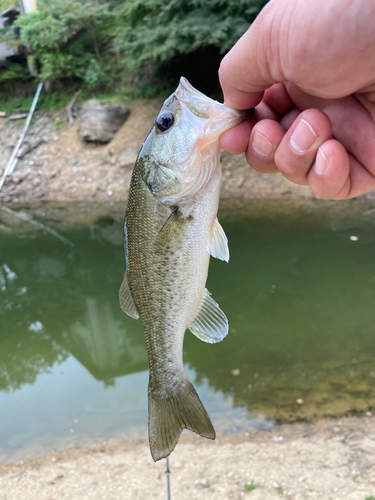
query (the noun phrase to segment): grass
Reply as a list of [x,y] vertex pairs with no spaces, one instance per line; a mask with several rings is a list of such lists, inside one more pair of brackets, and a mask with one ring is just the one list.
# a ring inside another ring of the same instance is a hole
[[[145,104],[155,99],[158,100],[165,99],[176,88],[168,88],[156,87],[144,82],[139,82],[139,84],[133,87],[119,85],[111,89],[96,92],[85,89],[78,95],[75,103],[79,109],[85,100],[95,98],[103,102],[114,104]],[[37,112],[41,110],[46,112],[65,108],[71,101],[78,87],[68,92],[63,92],[47,93],[44,87],[41,93],[36,108]],[[32,96],[13,96],[5,95],[0,93],[0,111],[4,111],[8,114],[12,114],[25,113],[29,111],[32,103],[36,86],[31,87]],[[58,130],[63,125],[58,122],[54,122],[55,129]]]
[[281,487],[277,487],[275,488],[278,493],[281,494],[283,493],[283,489]]
[[33,97],[9,97],[0,95],[0,111],[4,111],[8,113],[21,113],[28,112],[31,106],[32,101]]
[[[135,95],[131,89],[125,87],[120,89],[114,89],[114,91],[98,92],[90,92],[84,89],[74,102],[79,108],[86,99],[95,98],[103,102],[114,104],[129,104],[133,103],[142,104],[149,102],[149,98]],[[66,107],[71,101],[75,92],[63,93],[59,93],[47,94],[43,88],[37,104],[36,110],[50,111]],[[8,96],[0,94],[0,111],[4,111],[11,114],[25,113],[29,111],[33,100],[33,96],[23,97],[25,96]],[[162,97],[167,97],[167,94]]]
[[245,490],[248,491],[252,491],[256,489],[257,487],[257,486],[252,480],[251,483],[246,483],[245,486]]
[[65,124],[61,118],[59,117],[57,118],[56,118],[53,125],[54,125],[54,129],[57,130],[61,129]]
[[364,500],[375,500],[375,497],[373,496],[369,496],[371,497],[366,497],[366,499]]
[[[16,114],[29,112],[33,100],[33,96],[26,97],[22,96],[6,96],[0,94],[0,111],[4,111],[8,113],[12,113]],[[64,107],[72,100],[72,94],[46,94],[43,90],[37,104],[37,109],[42,109],[47,111]]]
[[[118,83],[111,88],[96,91],[83,88],[81,93],[77,97],[75,103],[79,108],[86,99],[95,98],[103,102],[114,104],[146,104],[153,100],[164,100],[175,90],[175,86],[167,88],[163,85],[150,83],[141,79],[137,84],[130,86]],[[47,93],[44,87],[40,95],[37,105],[37,110],[50,111],[66,107],[71,101],[80,84],[76,82],[76,86],[71,88],[68,92],[64,91],[51,93]],[[28,112],[31,106],[36,88],[37,81],[30,83],[30,96],[11,96],[0,93],[0,111],[4,111],[7,113],[19,113]]]

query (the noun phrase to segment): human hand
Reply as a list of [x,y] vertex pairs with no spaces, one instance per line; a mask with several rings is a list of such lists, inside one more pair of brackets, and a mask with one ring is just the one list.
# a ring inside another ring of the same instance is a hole
[[251,166],[260,172],[280,172],[293,183],[308,185],[319,196],[335,199],[352,198],[375,188],[375,2],[371,0],[271,0],[261,12],[250,28],[223,59],[219,73],[226,105],[238,109],[246,109],[256,106],[254,119],[244,122],[223,134],[221,141],[223,149],[236,154],[246,151],[246,159]]

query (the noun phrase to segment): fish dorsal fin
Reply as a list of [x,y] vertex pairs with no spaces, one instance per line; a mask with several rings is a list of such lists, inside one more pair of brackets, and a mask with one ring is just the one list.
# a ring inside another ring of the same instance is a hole
[[119,294],[119,300],[121,308],[124,312],[134,319],[138,319],[140,316],[136,306],[128,284],[126,273],[125,272],[123,280],[120,287]]
[[228,332],[228,321],[225,315],[221,310],[219,306],[211,296],[210,292],[206,288],[204,291],[203,298],[195,318],[191,325],[189,327],[190,331],[200,339],[205,342],[210,343],[215,343],[219,342],[225,338]]
[[229,261],[229,255],[228,240],[223,229],[218,220],[215,216],[211,229],[211,236],[209,249],[209,253],[214,257],[227,262]]

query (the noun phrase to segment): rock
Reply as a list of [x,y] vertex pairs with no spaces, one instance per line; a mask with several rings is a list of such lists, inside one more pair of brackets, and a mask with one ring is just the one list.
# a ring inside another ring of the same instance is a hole
[[102,158],[103,163],[108,164],[114,165],[115,163],[115,159],[114,152],[113,148],[106,148],[108,149],[104,149],[101,156]]
[[85,101],[80,112],[80,122],[78,130],[79,136],[82,141],[89,142],[96,142],[107,143],[113,138],[115,134],[129,116],[130,112],[129,108],[123,105],[114,105],[107,103],[103,103],[96,99]]
[[19,175],[14,175],[10,177],[10,182],[13,182],[13,184],[18,184],[22,182],[23,181],[23,177]]
[[127,148],[119,155],[118,160],[120,167],[125,168],[133,168],[134,165],[138,155],[138,151],[133,148]]
[[31,171],[32,170],[28,168],[25,170],[20,170],[22,169],[17,170],[11,175],[10,180],[12,182],[15,184],[18,184],[22,182],[28,176]]

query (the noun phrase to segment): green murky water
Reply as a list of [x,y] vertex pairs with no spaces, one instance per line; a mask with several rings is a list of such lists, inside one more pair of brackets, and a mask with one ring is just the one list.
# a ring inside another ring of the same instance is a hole
[[[286,422],[365,412],[375,408],[375,203],[361,200],[342,203],[262,201],[224,203],[220,219],[230,242],[231,259],[229,265],[212,259],[207,287],[229,318],[230,334],[220,345],[206,345],[187,332],[184,347],[185,366],[219,432],[233,432],[249,428],[268,428],[276,421]],[[92,213],[91,208],[51,209],[36,208],[33,213],[36,220],[48,225],[74,245],[68,245],[54,236],[0,210],[0,461],[10,461],[68,446],[87,445],[100,439],[133,438],[147,435],[147,358],[141,323],[126,317],[118,307],[117,292],[124,268],[122,241],[122,207],[108,207],[108,215]]]

